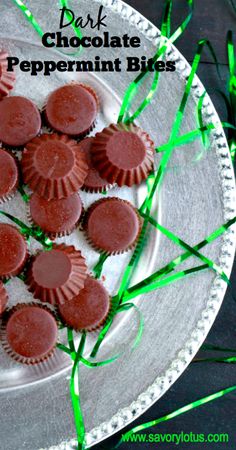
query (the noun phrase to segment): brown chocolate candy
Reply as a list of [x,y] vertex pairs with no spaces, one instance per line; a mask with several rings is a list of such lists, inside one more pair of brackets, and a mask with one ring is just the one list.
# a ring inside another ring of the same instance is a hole
[[101,177],[105,179],[110,183],[116,183],[120,186],[126,185],[128,186],[137,185],[147,178],[153,168],[154,160],[154,153],[155,149],[154,144],[147,133],[140,128],[132,124],[128,125],[122,124],[114,124],[105,129],[101,132],[96,134],[92,147],[92,160]]
[[76,193],[66,198],[60,199],[47,200],[41,197],[35,192],[30,199],[30,216],[33,223],[41,228],[49,237],[53,239],[57,237],[60,237],[71,234],[80,220],[83,208],[80,196]]
[[141,220],[137,211],[132,204],[119,198],[112,197],[110,198],[102,199],[94,203],[87,212],[84,223],[84,227],[89,241],[96,250],[109,254],[119,254],[133,248],[138,239],[141,229]]
[[82,137],[89,133],[93,129],[98,110],[98,101],[95,93],[91,87],[83,84],[68,84],[54,91],[49,97],[45,109],[45,117],[47,122],[50,127],[58,132],[66,134],[75,137]]
[[64,305],[59,306],[59,313],[62,317],[62,321],[68,326],[78,331],[86,330],[87,331],[92,331],[98,329],[105,321],[108,315],[110,308],[110,298],[108,293],[102,284],[97,280],[89,276],[86,280],[84,289],[80,291],[79,295],[75,297]]
[[9,312],[9,318],[7,319],[1,334],[2,334],[3,346],[6,352],[17,361],[23,363],[30,365],[39,363],[45,360],[52,355],[57,342],[58,332],[57,323],[53,315],[48,309],[36,304],[19,304]]
[[13,196],[17,189],[19,181],[19,174],[17,164],[15,158],[8,152],[3,149],[0,149],[0,203],[9,199]]
[[83,184],[88,172],[88,168],[84,154],[79,151],[77,142],[64,135],[51,134],[45,134],[34,139],[27,145],[22,158],[22,167],[24,182],[30,186],[30,188],[40,196],[48,200],[65,198],[76,192]]
[[39,133],[41,126],[41,119],[39,111],[33,102],[25,97],[17,96],[3,98],[0,102],[0,141],[4,144],[11,147],[20,147],[25,145]]
[[96,193],[106,191],[110,188],[112,187],[112,185],[102,178],[92,162],[91,151],[92,146],[94,141],[94,138],[87,138],[80,142],[79,145],[80,150],[86,155],[86,161],[89,167],[88,174],[86,178],[82,187],[83,190],[87,192]]
[[9,93],[13,88],[15,84],[15,73],[13,72],[9,72],[7,69],[8,65],[7,58],[9,56],[7,52],[1,51],[0,54],[0,98],[4,97],[9,95]]
[[8,295],[3,283],[0,280],[0,315],[4,312],[8,301]]
[[27,245],[25,239],[15,226],[3,223],[0,223],[0,278],[4,279],[10,277],[18,275],[22,271],[26,261],[28,255],[27,250]]
[[52,250],[39,253],[39,254],[34,257],[28,273],[26,283],[28,286],[29,291],[33,293],[35,299],[39,299],[43,302],[47,302],[53,305],[58,304],[62,304],[70,300],[75,296],[79,294],[80,290],[83,289],[87,275],[87,267],[80,251],[76,250],[73,246],[62,245],[54,245]]

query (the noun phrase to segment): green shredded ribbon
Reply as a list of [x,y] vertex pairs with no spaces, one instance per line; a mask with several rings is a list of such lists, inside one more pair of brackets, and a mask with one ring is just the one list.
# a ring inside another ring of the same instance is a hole
[[[211,243],[227,231],[230,227],[236,223],[236,217],[235,217],[218,228],[201,242],[173,260],[164,267],[159,270],[136,285],[126,291],[121,283],[122,294],[124,295],[121,296],[119,291],[117,296],[113,297],[113,314],[105,324],[99,335],[96,343],[94,346],[90,356],[94,358],[97,354],[100,347],[112,324],[117,310],[121,302],[123,302],[140,295],[145,292],[151,292],[147,289],[153,290],[162,287],[178,280],[186,276],[186,272],[180,272],[169,280],[168,278],[160,284],[157,285],[161,278],[167,275],[175,269],[179,265],[194,254],[206,246],[206,245]],[[191,275],[193,272],[187,273],[187,275]],[[200,270],[205,270],[205,268]]]
[[[199,100],[197,106],[197,121],[199,129],[202,130],[204,129],[204,125],[203,112],[202,113],[203,107],[203,103],[206,95],[206,91],[204,91]],[[202,131],[201,136],[203,147],[202,151],[196,156],[195,161],[197,161],[201,160],[205,152],[209,149],[210,145],[210,142],[209,137],[207,132],[208,130],[204,131]]]
[[[101,367],[112,363],[116,361],[126,354],[128,350],[127,348],[120,353],[106,360],[94,362],[85,358],[75,350],[74,340],[73,335],[73,330],[67,327],[67,331],[69,348],[64,345],[60,343],[57,344],[57,348],[58,348],[70,356],[73,361],[78,360],[86,366],[90,368]],[[143,316],[139,308],[135,304],[131,303],[125,303],[127,304],[120,305],[116,312],[116,314],[133,309],[138,313],[139,324],[137,333],[133,345],[132,343],[131,351],[134,351],[139,344],[141,340],[143,332],[144,325],[144,321]]]
[[[217,264],[210,260],[198,251],[194,249],[173,233],[158,223],[155,219],[150,216],[147,217],[149,221],[154,227],[171,240],[176,244],[188,251],[193,255],[200,259],[203,262],[208,265],[209,268],[212,269],[221,276],[224,281],[228,284],[230,283],[228,278],[226,274],[224,272]],[[143,217],[146,218],[146,214],[142,214]]]
[[[221,127],[231,129],[236,131],[236,126],[233,125],[227,122],[222,122],[218,124],[216,124],[210,123],[189,132],[176,138],[175,140],[172,144],[173,148],[181,146],[188,144],[192,142],[198,138],[203,137],[203,134],[209,134],[212,130],[216,130]],[[161,153],[167,150],[168,149],[170,144],[166,143],[156,148],[156,153]],[[196,161],[200,159],[201,158],[197,158]]]
[[[165,11],[162,26],[162,30],[163,32],[161,42],[165,43],[159,48],[155,54],[152,59],[154,64],[159,60],[162,55],[164,55],[167,49],[168,45],[175,42],[183,33],[187,27],[192,17],[194,4],[194,0],[186,0],[189,9],[189,13],[187,16],[173,34],[169,38],[163,35],[164,33],[169,34],[170,30],[170,16],[172,5],[172,0],[166,0],[165,5]],[[118,121],[118,123],[128,121],[129,124],[131,120],[127,116],[130,109],[133,98],[136,96],[143,81],[150,73],[149,69],[147,67],[146,71],[142,72],[129,86],[126,91],[124,97],[120,111]],[[152,85],[151,91],[138,110],[134,113],[132,117],[133,122],[139,115],[149,104],[152,98],[156,91]],[[158,84],[157,82],[156,88]]]
[[98,279],[100,278],[103,268],[104,264],[107,259],[109,255],[102,253],[99,258],[98,263],[94,266],[93,271],[95,278]]
[[144,430],[155,426],[173,419],[194,409],[195,409],[208,403],[216,400],[236,390],[236,385],[235,385],[228,388],[224,389],[195,401],[168,414],[158,419],[147,422],[133,428],[122,436],[122,438],[114,448],[118,448],[124,440],[132,435]]
[[32,26],[39,35],[41,38],[44,34],[44,33],[41,27],[31,12],[25,4],[20,0],[12,0],[19,8],[24,15],[27,20],[28,21],[29,21]]
[[[158,189],[159,190],[165,174],[170,159],[174,149],[174,143],[179,133],[188,99],[191,89],[194,77],[198,68],[203,50],[206,45],[211,49],[211,46],[207,40],[200,40],[198,44],[197,50],[187,82],[181,102],[177,112],[170,136],[170,138],[165,150],[162,155],[158,170],[154,178],[152,173],[151,175],[152,181],[152,186],[143,204],[139,210],[140,214],[145,214],[145,217],[140,236],[133,255],[124,273],[118,295],[121,303],[125,291],[130,282],[133,272],[139,261],[145,242],[145,238],[150,215],[151,214],[153,199]],[[109,330],[113,320],[111,318],[108,323],[105,324],[91,353],[91,357],[95,357],[104,338]],[[172,283],[182,277],[187,275],[186,273],[182,273],[182,275],[178,274],[171,277]],[[165,284],[158,282],[154,284],[158,287]],[[139,288],[141,293],[143,288]],[[164,283],[168,284],[168,280]]]
[[81,337],[80,343],[76,355],[72,369],[70,385],[70,390],[73,409],[74,413],[74,417],[77,435],[78,446],[77,449],[80,450],[85,450],[85,428],[82,411],[80,399],[79,376],[79,363],[81,358],[83,354],[86,341],[86,333],[83,333]]
[[22,198],[25,203],[28,203],[30,199],[30,197],[25,191],[25,187],[24,185],[20,185],[18,188],[18,192],[19,192]]
[[[229,83],[229,104],[227,105],[228,109],[228,116],[229,116],[228,120],[236,127],[236,69],[235,50],[233,42],[233,34],[230,30],[227,35],[227,46],[228,54],[229,72],[230,76]],[[236,131],[229,131],[229,144],[231,155],[233,161],[235,160],[236,148]]]
[[[153,81],[150,89],[146,97],[131,117],[128,117],[123,121],[127,124],[133,123],[147,107],[150,103],[157,92],[159,82],[160,74],[158,71],[155,71]],[[170,38],[171,17],[172,5],[172,0],[167,0],[164,8],[164,12],[162,21],[161,30],[160,47],[162,47],[164,43],[164,38]],[[137,93],[139,88],[139,82],[137,85]]]
[[[207,358],[197,357],[191,362],[194,363],[206,362],[234,364],[236,363],[236,356],[228,356],[220,357],[216,356],[218,357],[209,357]],[[226,348],[213,345],[209,344],[203,344],[200,350],[203,351],[213,351],[219,353],[236,353],[236,349]]]

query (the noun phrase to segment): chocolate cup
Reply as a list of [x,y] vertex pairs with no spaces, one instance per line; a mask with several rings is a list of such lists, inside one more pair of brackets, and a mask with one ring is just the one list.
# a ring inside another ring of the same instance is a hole
[[57,322],[53,314],[47,307],[32,303],[30,304],[19,304],[10,310],[5,315],[1,330],[1,338],[3,347],[6,352],[10,356],[16,361],[24,364],[31,365],[37,364],[46,360],[53,354],[56,346],[58,335],[58,329]]
[[87,267],[80,251],[75,249],[75,247],[62,244],[60,245],[54,245],[52,250],[39,253],[33,258],[28,271],[26,281],[29,290],[35,298],[53,305],[58,304],[63,304],[79,294],[80,290],[83,289],[87,275]]
[[31,189],[39,195],[47,200],[60,199],[68,197],[78,191],[83,184],[88,172],[88,168],[84,154],[79,151],[77,142],[64,135],[52,134],[44,134],[34,139],[27,145],[22,157],[22,169],[24,182],[29,185]]
[[5,310],[7,305],[8,299],[8,295],[3,283],[0,280],[0,316]]
[[84,153],[86,157],[86,161],[89,167],[88,174],[86,178],[82,187],[82,191],[83,190],[90,193],[99,193],[108,191],[109,189],[113,187],[113,185],[109,183],[104,179],[102,178],[92,162],[91,150],[94,140],[93,136],[92,138],[88,138],[83,140],[79,143],[79,147],[80,151]]
[[30,100],[24,97],[18,96],[13,96],[9,97],[4,97],[0,102],[0,140],[4,145],[15,148],[23,146],[38,135],[41,127],[41,116],[35,104]]
[[72,83],[59,88],[51,93],[47,101],[44,111],[44,116],[48,126],[59,133],[66,134],[72,137],[81,138],[85,136],[94,128],[96,119],[98,112],[98,99],[96,94],[90,86],[76,83]]
[[23,235],[19,232],[17,228],[11,225],[3,223],[0,223],[0,279],[5,279],[10,278],[17,275],[21,273],[25,265],[28,255],[27,246],[26,241]]
[[102,178],[106,179],[110,183],[117,183],[120,187],[125,185],[129,186],[138,185],[145,180],[153,169],[155,146],[149,135],[140,128],[132,124],[128,125],[122,123],[118,124],[113,124],[106,128],[101,132],[96,134],[91,151],[93,163]]
[[85,282],[84,289],[80,291],[79,295],[74,298],[65,304],[58,307],[58,311],[63,323],[77,331],[94,331],[100,328],[105,322],[108,316],[110,309],[110,296],[100,281],[96,280],[90,276],[88,276]]
[[69,197],[62,199],[45,200],[44,198],[40,197],[35,192],[31,197],[29,202],[30,216],[30,221],[37,226],[38,226],[52,239],[64,236],[69,235],[75,230],[81,218],[83,211],[83,207],[81,199],[77,192]]
[[4,202],[13,197],[18,187],[19,183],[19,173],[17,163],[14,157],[9,152],[5,150],[0,148],[0,204]]
[[83,226],[88,240],[95,250],[110,255],[120,254],[134,247],[140,235],[142,222],[138,212],[130,202],[115,197],[109,197],[111,198],[101,199],[96,202],[90,207],[85,215]]
[[4,97],[9,95],[10,91],[14,88],[16,78],[14,72],[11,72],[7,71],[8,62],[7,61],[8,56],[9,56],[7,52],[1,51],[0,54],[0,99]]

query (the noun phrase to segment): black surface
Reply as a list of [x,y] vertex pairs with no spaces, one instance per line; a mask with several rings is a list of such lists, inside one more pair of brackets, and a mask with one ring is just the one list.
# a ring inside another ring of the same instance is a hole
[[[192,61],[197,42],[201,38],[208,38],[214,46],[218,59],[221,64],[222,82],[219,81],[215,68],[212,64],[212,57],[205,51],[198,74],[207,89],[218,88],[223,88],[227,78],[226,34],[228,29],[236,30],[236,15],[229,0],[196,0],[195,11],[193,20],[185,34],[177,43],[177,47],[190,62]],[[168,422],[152,428],[146,431],[152,433],[191,433],[229,433],[229,444],[214,443],[199,444],[183,443],[178,446],[174,444],[148,443],[124,443],[118,447],[122,450],[158,449],[172,450],[175,448],[191,450],[236,450],[236,393],[232,393],[227,396],[212,403],[203,406]],[[132,426],[158,418],[197,399],[232,385],[236,384],[236,365],[232,365],[212,363],[196,363],[191,365],[169,391],[151,408],[135,422]],[[236,310],[236,303],[228,291],[224,303],[206,342],[223,347],[236,348],[236,332],[235,328]],[[165,0],[127,0],[127,3],[134,7],[160,28],[163,5]],[[175,0],[174,17],[173,25],[179,24],[187,12],[185,0]],[[112,449],[119,440],[121,435],[117,434],[112,438],[95,447],[93,450]],[[222,120],[226,119],[225,108],[220,98],[214,96],[213,100]],[[236,286],[236,263],[232,275],[232,285],[234,293]],[[128,431],[130,427],[122,432]]]

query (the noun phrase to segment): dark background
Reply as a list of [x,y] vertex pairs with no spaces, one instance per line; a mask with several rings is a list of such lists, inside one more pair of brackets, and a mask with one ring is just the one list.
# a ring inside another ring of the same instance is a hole
[[[236,32],[236,15],[229,0],[195,0],[195,12],[191,23],[184,35],[177,41],[176,45],[189,62],[192,62],[198,40],[202,38],[208,38],[214,47],[220,65],[222,80],[220,82],[210,55],[207,49],[203,55],[198,73],[207,90],[214,88],[224,89],[227,81],[228,74],[226,44],[226,33],[230,29]],[[229,444],[215,444],[211,443],[201,444],[188,443],[177,446],[173,444],[164,444],[124,443],[118,448],[122,450],[159,449],[171,450],[175,448],[190,450],[236,450],[236,394],[232,393],[220,399],[200,407],[172,420],[147,430],[148,433],[179,433],[183,431],[187,433],[229,433]],[[232,385],[236,384],[236,366],[231,364],[209,363],[205,362],[192,364],[168,392],[151,408],[127,429],[123,430],[124,433],[134,426],[160,417],[197,399]],[[236,348],[236,303],[229,291],[225,298],[224,303],[206,342],[223,347]],[[127,2],[160,28],[164,0],[125,0]],[[174,0],[173,23],[172,31],[179,25],[187,13],[185,0]],[[112,438],[96,446],[94,450],[112,449],[119,440],[121,435],[117,434]],[[224,105],[219,97],[213,95],[213,101],[222,120],[228,120]],[[233,292],[236,287],[236,263],[232,275]]]

